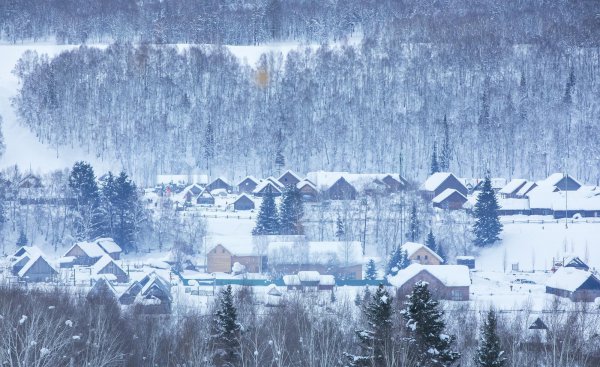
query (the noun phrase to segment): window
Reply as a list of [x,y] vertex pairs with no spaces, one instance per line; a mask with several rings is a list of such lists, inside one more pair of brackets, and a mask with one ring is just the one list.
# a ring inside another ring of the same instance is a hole
[[428,255],[424,255],[424,259],[427,260],[428,259]]
[[416,259],[419,260],[420,260],[420,255],[417,255]]

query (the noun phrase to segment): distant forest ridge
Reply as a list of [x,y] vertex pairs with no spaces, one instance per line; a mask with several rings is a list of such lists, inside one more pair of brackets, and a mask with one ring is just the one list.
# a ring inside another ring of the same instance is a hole
[[565,46],[598,46],[600,42],[600,13],[597,0],[529,0],[509,1],[487,0],[250,0],[147,0],[8,0],[0,2],[0,38],[6,42],[36,41],[50,39],[72,44],[123,41],[157,43],[257,44],[273,41],[298,41],[321,42],[338,40],[359,31],[369,38],[392,38],[398,41],[416,43],[449,43],[469,46],[487,44],[495,46],[522,44],[536,44],[544,47]]
[[325,169],[358,172],[396,172],[418,181],[428,175],[432,156],[444,150],[449,169],[462,177],[482,177],[488,169],[495,176],[535,179],[566,170],[584,182],[599,183],[600,171],[600,50],[596,47],[577,47],[534,45],[503,46],[406,43],[392,36],[378,39],[364,38],[360,45],[293,49],[287,55],[263,54],[254,68],[243,64],[225,47],[207,46],[178,49],[168,46],[118,43],[101,50],[84,46],[51,59],[28,51],[14,70],[21,79],[21,90],[13,102],[20,121],[34,131],[42,142],[55,146],[78,144],[104,159],[117,160],[139,183],[153,183],[156,173],[187,173],[195,169],[236,179],[251,173],[265,177],[277,173],[277,164],[303,172]]

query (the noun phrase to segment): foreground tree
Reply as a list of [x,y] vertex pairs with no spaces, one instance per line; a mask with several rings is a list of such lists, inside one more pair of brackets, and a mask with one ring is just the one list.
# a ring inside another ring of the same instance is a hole
[[392,342],[392,316],[393,312],[392,305],[392,298],[383,285],[379,285],[378,289],[363,309],[368,327],[367,329],[357,330],[356,335],[359,341],[361,350],[361,355],[355,355],[347,353],[344,354],[348,361],[348,366],[354,367],[363,366],[386,366],[386,360],[385,353],[391,349],[390,346]]
[[417,350],[418,365],[424,367],[443,367],[452,366],[454,362],[460,358],[460,353],[452,350],[452,345],[457,337],[448,335],[444,333],[445,325],[443,318],[443,311],[440,310],[438,302],[432,298],[427,282],[420,281],[416,283],[411,294],[408,297],[405,309],[400,312],[404,318],[414,345]]
[[261,204],[257,218],[256,225],[252,232],[253,235],[275,235],[279,233],[279,222],[278,215],[271,187],[268,185]]
[[239,366],[240,356],[238,352],[238,348],[241,328],[237,320],[237,311],[234,305],[234,300],[231,286],[229,285],[221,291],[218,309],[215,314],[214,332],[213,336],[215,343],[215,354],[214,358],[216,366]]
[[481,330],[481,334],[479,344],[475,358],[476,367],[504,367],[506,359],[504,356],[504,351],[502,351],[499,337],[497,333],[497,319],[494,311],[491,309],[488,313]]
[[473,243],[477,246],[484,247],[499,241],[499,235],[501,232],[503,227],[500,222],[498,213],[499,205],[495,193],[492,188],[491,184],[491,180],[488,173],[485,178],[482,189],[478,196],[474,209],[475,222],[474,225],[473,230],[475,238]]

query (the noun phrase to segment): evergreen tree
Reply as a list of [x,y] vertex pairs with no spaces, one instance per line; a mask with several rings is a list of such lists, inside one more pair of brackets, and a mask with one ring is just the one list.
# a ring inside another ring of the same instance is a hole
[[379,285],[378,289],[363,309],[367,324],[367,328],[363,330],[357,330],[356,334],[360,343],[361,355],[356,355],[345,353],[344,354],[348,361],[348,366],[374,366],[381,367],[385,366],[385,352],[390,349],[389,347],[392,341],[392,317],[393,313],[392,304],[392,298],[383,285]]
[[409,226],[408,230],[407,237],[409,241],[414,242],[418,241],[420,237],[420,225],[417,214],[417,208],[416,203],[413,202],[411,209],[411,211],[409,217]]
[[206,128],[205,135],[205,147],[204,156],[206,160],[206,169],[210,172],[210,164],[214,158],[215,154],[215,142],[214,131],[213,126],[211,121],[209,120]]
[[400,247],[396,247],[396,248],[390,257],[388,264],[386,268],[386,275],[395,276],[400,270],[404,269],[410,265],[410,261],[408,257],[407,251]]
[[28,244],[28,239],[26,235],[24,230],[21,227],[19,234],[16,244],[18,247],[27,246]]
[[476,366],[481,367],[504,367],[506,359],[504,356],[504,351],[501,350],[500,340],[497,334],[497,319],[494,311],[490,310],[488,313],[481,330],[481,335],[475,359]]
[[432,230],[430,230],[427,237],[426,242],[426,246],[430,248],[432,250],[442,258],[445,263],[446,261],[446,256],[445,252],[440,244],[438,244],[433,234]]
[[373,280],[377,279],[377,272],[376,265],[373,259],[370,259],[367,264],[366,266],[365,275],[365,279],[369,280]]
[[304,233],[301,221],[304,214],[303,202],[300,190],[294,185],[288,185],[284,190],[279,215],[280,220],[279,222],[280,234],[289,235],[300,235]]
[[90,240],[97,234],[100,226],[99,207],[100,203],[99,190],[93,168],[89,163],[81,161],[75,163],[70,173],[68,180],[68,185],[71,190],[75,200],[75,211],[77,214],[75,221],[75,236],[80,240]]
[[440,167],[438,162],[437,153],[437,144],[438,143],[434,142],[432,155],[431,160],[430,173],[433,174],[439,172],[440,172]]
[[419,361],[419,366],[436,367],[445,367],[453,365],[454,362],[460,358],[460,353],[452,351],[451,347],[457,337],[444,334],[445,324],[443,318],[443,311],[440,310],[438,302],[432,299],[427,282],[419,281],[414,287],[401,313],[404,318],[416,350],[416,354]]
[[503,227],[499,220],[498,210],[499,206],[496,196],[492,188],[489,174],[487,174],[483,184],[482,190],[479,194],[474,209],[475,222],[473,230],[475,238],[474,240],[474,244],[481,247],[488,246],[499,240],[499,235],[501,232]]
[[275,235],[279,233],[279,222],[278,215],[271,187],[267,186],[258,214],[255,228],[252,230],[253,235]]
[[240,325],[237,320],[237,311],[233,303],[233,297],[231,285],[229,285],[221,291],[219,299],[219,307],[215,314],[215,319],[213,337],[215,340],[216,349],[215,358],[216,365],[223,366],[238,366],[240,356],[237,350],[241,329]]
[[446,115],[444,115],[443,124],[443,131],[444,135],[439,165],[441,171],[448,172],[450,168],[451,154],[451,150],[449,133],[449,127]]
[[338,241],[342,241],[345,237],[345,226],[343,221],[339,214],[338,214],[336,222],[336,231],[335,235],[338,240]]

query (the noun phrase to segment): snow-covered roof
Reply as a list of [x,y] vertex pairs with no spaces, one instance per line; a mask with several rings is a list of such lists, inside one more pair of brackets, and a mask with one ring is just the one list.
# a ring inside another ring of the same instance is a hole
[[271,242],[268,246],[268,257],[270,263],[279,264],[321,264],[338,263],[342,265],[350,265],[363,264],[367,261],[362,254],[362,244],[357,241],[311,241],[309,242]]
[[204,189],[200,193],[196,198],[196,199],[201,198],[213,198],[213,196],[208,190]]
[[401,247],[403,251],[404,249],[407,253],[407,256],[410,257],[418,251],[423,248],[427,250],[436,258],[441,262],[443,262],[443,259],[431,249],[427,246],[423,244],[412,242],[405,242]]
[[561,267],[546,281],[546,286],[552,288],[566,290],[571,292],[575,291],[585,282],[591,277],[594,277],[599,284],[600,280],[598,280],[592,272],[579,269],[571,267]]
[[105,252],[109,254],[116,253],[121,253],[122,251],[121,247],[111,238],[106,237],[108,238],[100,238],[94,241],[105,251]]
[[498,192],[501,194],[512,194],[519,190],[523,185],[527,183],[527,180],[523,179],[513,179]]
[[97,257],[101,257],[107,253],[95,242],[76,242],[67,253],[70,252],[73,247],[77,246],[89,257],[93,258]]
[[245,177],[239,182],[238,186],[244,182],[244,181],[249,180],[257,184],[261,181],[255,177],[251,175],[249,175]]
[[319,283],[320,285],[331,286],[335,285],[335,279],[334,275],[321,275],[320,278]]
[[321,277],[320,273],[317,271],[299,271],[297,274],[300,281],[303,282],[316,282],[320,281],[320,277]]
[[259,193],[264,190],[267,186],[270,186],[272,190],[272,193],[281,193],[281,191],[280,186],[275,184],[275,183],[268,179],[260,182],[252,192],[255,193],[253,194]]
[[53,273],[58,273],[42,255],[38,254],[39,255],[32,256],[26,264],[19,270],[18,275],[20,277],[25,277],[28,271],[39,261],[43,261],[52,269]]
[[529,199],[529,205],[531,209],[546,209],[551,208],[554,196],[554,192],[559,190],[554,186],[539,185],[534,188],[526,195]]
[[303,180],[302,179],[300,176],[291,170],[287,170],[287,171],[280,175],[278,179],[279,180],[280,180],[287,174],[291,175],[299,181]]
[[339,180],[343,178],[354,187],[357,191],[361,192],[372,187],[376,187],[376,181],[382,181],[385,177],[390,176],[396,178],[397,175],[390,173],[359,173],[339,172],[318,171],[307,173],[306,179],[313,183],[315,188],[320,191],[326,191]]
[[[555,186],[565,177],[564,173],[553,173],[545,179],[541,181],[538,182],[538,185],[543,186]],[[566,176],[568,177],[575,182],[580,186],[582,184],[573,177],[569,175]]]
[[498,201],[499,206],[501,210],[529,210],[529,200],[525,198],[499,198]]
[[245,193],[243,193],[239,195],[234,202],[234,203],[245,197],[246,198],[251,201],[253,201],[253,200],[250,196]]
[[527,181],[517,192],[516,195],[522,197],[523,197],[537,185],[535,182],[531,181]]
[[445,189],[442,193],[433,198],[432,202],[438,204],[442,203],[445,200],[455,193],[461,196],[466,201],[467,199],[463,194],[454,189],[453,189],[447,188],[449,189]]
[[567,192],[559,191],[552,194],[551,208],[556,211],[563,211],[567,208],[569,210],[595,211],[600,210],[600,193],[596,193],[592,191],[571,191]]
[[221,176],[219,177],[218,177],[212,181],[211,180],[211,184],[219,180],[220,180],[224,183],[229,186],[231,186],[228,179],[225,178]]
[[270,284],[266,287],[265,292],[266,294],[272,296],[282,296],[282,294],[279,290],[275,284]]
[[301,189],[305,186],[308,186],[315,190],[317,190],[316,186],[311,183],[310,181],[305,179],[306,180],[301,180],[301,181],[297,183],[296,187],[299,189]]
[[36,246],[22,246],[16,251],[14,255],[15,257],[20,256],[24,255],[22,254],[27,254],[31,257],[42,254],[42,251]]
[[453,176],[453,174],[449,172],[437,172],[433,174],[420,186],[420,190],[429,191],[434,191],[447,179],[451,176]]
[[283,281],[286,286],[300,286],[301,284],[300,280],[298,276],[299,275],[284,275],[283,277]]
[[406,268],[401,270],[394,276],[388,276],[388,281],[393,285],[397,287],[401,287],[408,281],[424,270],[442,282],[445,286],[450,287],[470,286],[471,282],[469,268],[464,265],[431,265],[411,264]]
[[110,256],[106,255],[105,255],[97,261],[91,268],[92,270],[92,274],[97,274],[102,270],[108,265],[112,263],[117,267],[123,270]]

